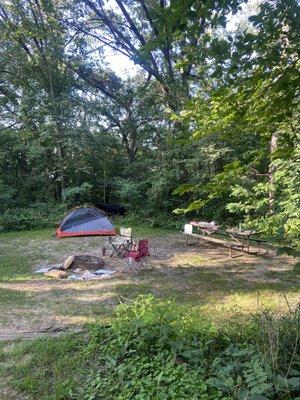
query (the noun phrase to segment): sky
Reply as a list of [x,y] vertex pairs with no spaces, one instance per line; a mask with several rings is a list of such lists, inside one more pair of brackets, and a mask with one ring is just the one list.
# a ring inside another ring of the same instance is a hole
[[[135,75],[139,71],[139,67],[132,61],[127,57],[121,54],[115,53],[109,50],[106,50],[106,59],[110,65],[112,69],[118,76],[122,77],[127,76],[131,77]],[[262,0],[248,0],[248,3],[243,3],[241,11],[234,15],[230,15],[228,18],[227,27],[227,31],[234,32],[238,27],[240,23],[246,22],[247,18],[252,14],[256,12],[261,1]],[[108,4],[111,8],[116,9],[115,0],[109,0]]]
[[134,64],[134,62],[124,55],[111,52],[112,51],[106,51],[106,59],[110,65],[112,69],[117,75],[121,77],[128,76],[130,77],[136,75],[138,71],[139,67]]

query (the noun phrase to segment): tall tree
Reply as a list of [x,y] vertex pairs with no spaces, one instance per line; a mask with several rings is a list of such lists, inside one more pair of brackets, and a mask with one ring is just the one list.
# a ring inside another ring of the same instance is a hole
[[68,36],[60,22],[62,10],[52,1],[45,2],[40,0],[28,1],[17,0],[2,4],[0,8],[0,23],[3,58],[5,64],[1,70],[1,78],[3,83],[1,92],[6,109],[10,107],[6,114],[20,130],[28,130],[32,135],[34,140],[43,141],[45,144],[51,142],[52,149],[47,153],[52,159],[55,166],[52,172],[54,179],[60,182],[60,189],[61,195],[66,186],[64,152],[68,131],[68,127],[73,116],[72,108],[74,107],[74,82],[65,62],[65,54]]
[[[232,59],[223,72],[223,83],[210,93],[209,97],[201,96],[186,110],[185,117],[198,128],[194,135],[198,138],[208,135],[216,135],[221,140],[226,140],[234,157],[206,187],[206,199],[192,204],[189,209],[200,208],[206,203],[225,194],[227,198],[227,208],[233,212],[243,215],[249,220],[260,220],[260,227],[274,234],[279,234],[285,226],[285,233],[293,236],[300,222],[295,211],[300,204],[298,180],[299,164],[297,160],[299,149],[298,103],[299,91],[299,40],[297,34],[300,8],[296,1],[273,1],[262,3],[258,14],[250,18],[254,29],[243,32],[237,36],[232,45]],[[195,187],[183,186],[177,191],[195,190]],[[286,167],[289,162],[292,169],[287,173]]]
[[174,111],[178,111],[192,92],[191,82],[195,74],[195,66],[193,62],[193,58],[189,56],[195,48],[203,44],[203,40],[207,39],[206,33],[208,29],[226,25],[226,15],[233,11],[235,12],[240,2],[239,0],[217,1],[207,4],[198,0],[191,0],[183,2],[179,0],[168,1],[162,0],[136,0],[132,1],[116,0],[110,3],[104,1],[86,0],[81,0],[83,17],[77,25],[77,31],[93,38],[93,45],[97,47],[97,42],[110,49],[125,55],[145,70],[148,74],[149,78],[154,77],[163,88],[167,104]]

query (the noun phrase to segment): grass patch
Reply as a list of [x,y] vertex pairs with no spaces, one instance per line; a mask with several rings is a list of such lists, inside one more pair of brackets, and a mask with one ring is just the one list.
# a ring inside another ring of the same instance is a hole
[[4,255],[0,257],[0,281],[2,282],[14,280],[15,281],[28,279],[32,278],[32,271],[31,266],[28,261],[24,256],[17,254],[7,254],[9,255]]
[[0,296],[1,302],[0,309],[5,306],[6,307],[10,307],[18,305],[22,305],[26,302],[30,301],[30,295],[27,293],[22,292],[13,290],[11,289],[6,289],[0,288]]
[[19,239],[17,240],[28,239],[34,240],[36,239],[40,240],[41,239],[47,239],[50,237],[54,237],[55,233],[55,229],[51,229],[47,228],[48,229],[36,229],[24,231],[15,231],[5,232],[0,234],[1,240],[1,242],[5,242],[13,240],[17,238]]
[[[1,313],[0,321],[8,323],[10,315],[17,314],[16,310],[26,305],[28,307],[32,305],[32,293],[29,291],[24,291],[16,290],[14,283],[25,282],[33,278],[30,266],[27,259],[20,255],[17,254],[13,255],[4,255],[0,257],[0,315]],[[1,287],[2,283],[5,285]]]
[[84,382],[84,378],[87,374],[88,370],[88,363],[83,363],[83,349],[85,345],[85,337],[78,335],[68,335],[53,339],[38,339],[32,342],[25,342],[16,344],[11,351],[5,351],[5,344],[0,351],[0,358],[3,364],[7,363],[9,366],[3,367],[1,373],[5,375],[8,380],[11,387],[19,392],[25,392],[33,399],[54,400],[71,399],[73,395]]

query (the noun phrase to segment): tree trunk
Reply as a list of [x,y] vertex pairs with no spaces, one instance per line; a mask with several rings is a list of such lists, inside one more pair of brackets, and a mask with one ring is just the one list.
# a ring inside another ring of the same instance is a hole
[[107,183],[106,174],[106,170],[104,170],[103,175],[104,180],[103,187],[103,203],[106,204],[106,187]]
[[278,132],[276,132],[272,134],[270,142],[270,157],[269,172],[268,170],[269,176],[269,195],[268,199],[269,211],[269,215],[273,215],[275,211],[274,208],[276,193],[275,176],[276,168],[273,163],[273,156],[278,147],[278,136],[279,136]]
[[65,189],[66,185],[65,184],[64,163],[64,158],[63,147],[60,142],[59,144],[58,142],[58,154],[59,160],[60,178],[60,193],[61,201],[63,201],[63,193]]

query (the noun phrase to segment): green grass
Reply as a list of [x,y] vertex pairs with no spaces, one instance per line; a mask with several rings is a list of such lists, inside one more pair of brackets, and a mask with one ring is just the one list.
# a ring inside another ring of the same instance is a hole
[[0,234],[1,242],[5,242],[18,238],[22,240],[23,239],[46,239],[50,237],[54,237],[55,233],[55,229],[52,229],[46,228],[44,229],[37,229],[26,231],[13,231],[5,232]]
[[11,289],[6,289],[0,288],[0,292],[1,304],[2,308],[4,306],[8,307],[9,306],[14,306],[21,305],[30,301],[30,296],[28,293],[18,292],[20,291],[15,291]]
[[53,339],[38,339],[31,342],[16,343],[9,351],[6,351],[6,343],[0,347],[0,360],[3,366],[0,370],[0,374],[5,376],[8,381],[10,386],[17,392],[26,392],[32,399],[55,400],[71,399],[71,393],[77,391],[78,387],[84,383],[84,378],[88,373],[89,367],[87,362],[83,362],[83,351],[85,344],[85,337],[78,335],[68,335]]
[[15,281],[20,280],[29,279],[33,277],[31,266],[28,259],[26,257],[19,254],[5,254],[0,257],[1,261],[0,272],[0,279],[2,282],[14,280]]

